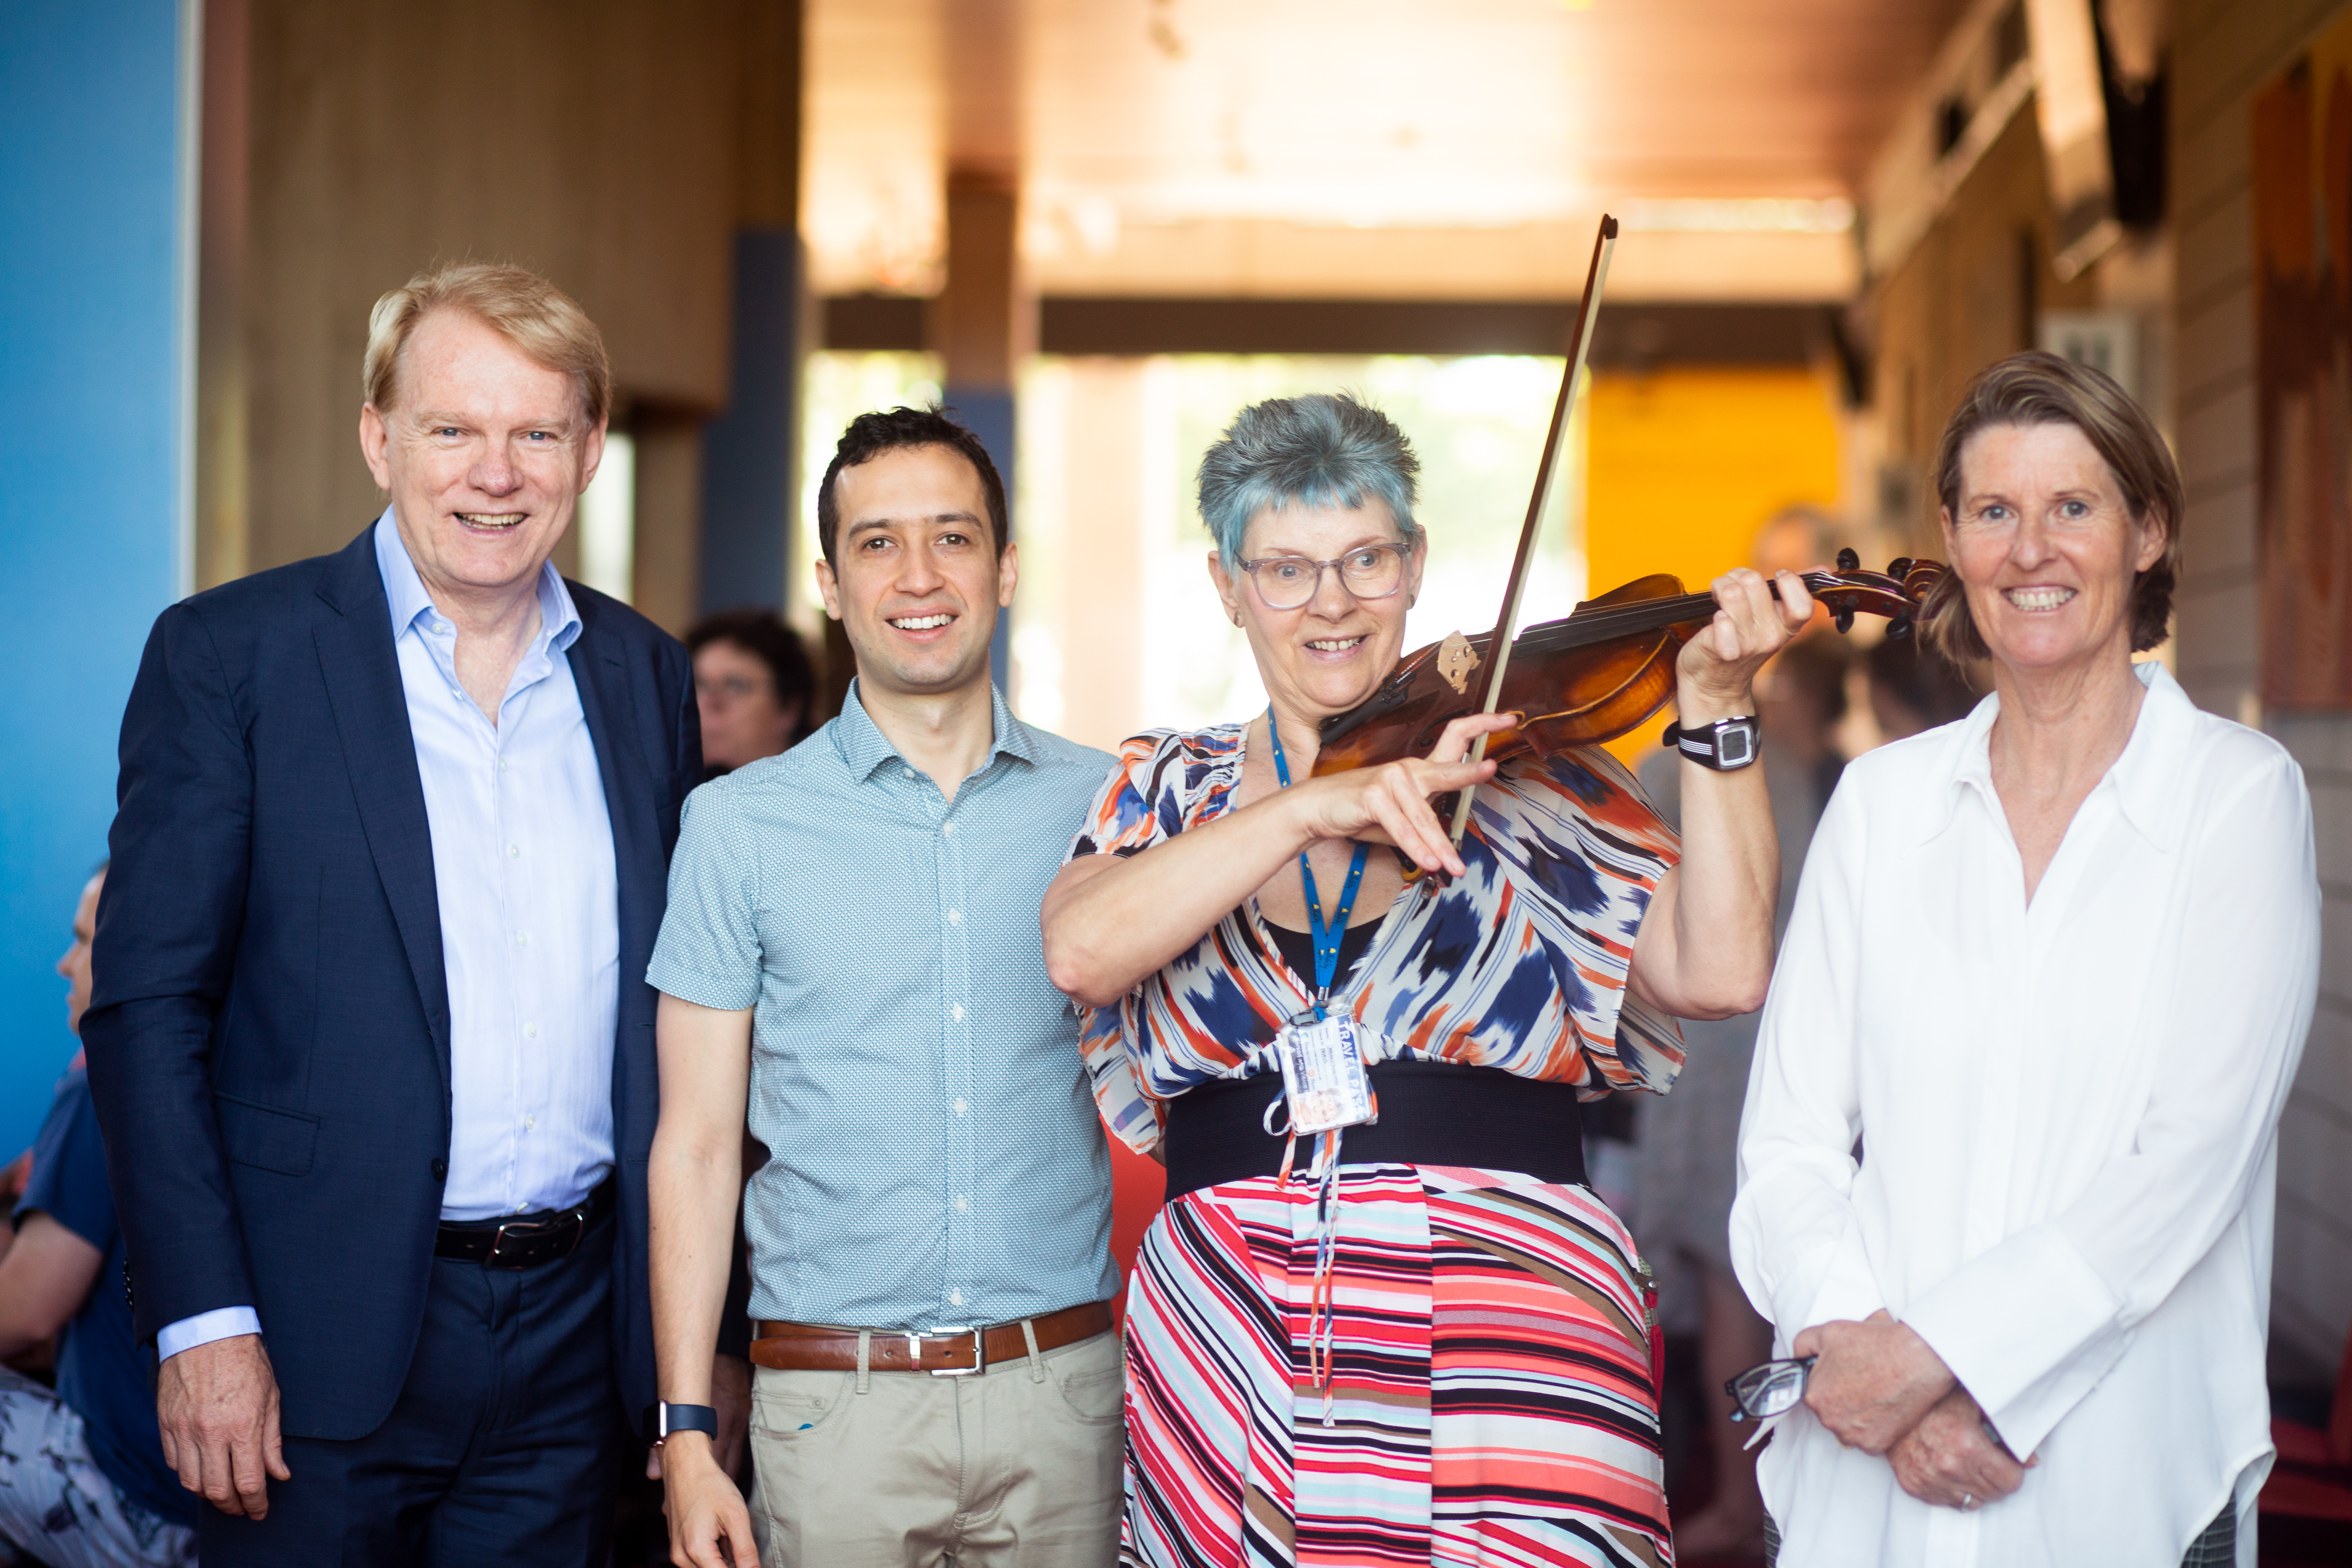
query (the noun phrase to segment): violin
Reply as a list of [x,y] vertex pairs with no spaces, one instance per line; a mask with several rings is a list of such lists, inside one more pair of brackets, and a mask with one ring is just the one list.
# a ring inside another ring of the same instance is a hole
[[[1549,486],[1591,342],[1593,325],[1619,229],[1615,218],[1602,215],[1568,358],[1496,628],[1482,638],[1454,635],[1407,656],[1365,702],[1323,721],[1314,774],[1321,776],[1428,753],[1448,721],[1507,709],[1526,716],[1517,727],[1477,739],[1467,760],[1527,750],[1542,756],[1563,747],[1597,743],[1623,735],[1654,715],[1675,693],[1675,660],[1684,644],[1717,612],[1712,594],[1692,595],[1671,574],[1648,575],[1581,605],[1568,617],[1533,626],[1513,638]],[[1919,603],[1945,568],[1934,562],[1898,558],[1885,574],[1862,571],[1854,551],[1841,550],[1835,573],[1805,573],[1808,589],[1831,608],[1843,633],[1864,610],[1891,617],[1890,636],[1907,636]],[[1457,847],[1463,840],[1473,797],[1466,790],[1456,794],[1449,834]]]
[[[1570,616],[1530,626],[1511,642],[1497,702],[1483,710],[1507,710],[1526,715],[1521,724],[1489,736],[1484,756],[1500,757],[1528,752],[1545,757],[1563,748],[1605,742],[1636,730],[1675,695],[1675,661],[1683,645],[1717,614],[1712,593],[1687,594],[1679,579],[1663,573],[1641,578],[1579,605]],[[1458,632],[1407,655],[1365,702],[1321,722],[1317,776],[1427,754],[1449,721],[1481,710],[1473,676],[1487,664],[1495,635],[1467,637]],[[1853,550],[1840,551],[1836,571],[1801,574],[1807,589],[1832,613],[1839,631],[1849,630],[1858,612],[1887,616],[1890,637],[1908,636],[1919,604],[1946,568],[1934,561],[1897,558],[1883,573],[1863,570]]]

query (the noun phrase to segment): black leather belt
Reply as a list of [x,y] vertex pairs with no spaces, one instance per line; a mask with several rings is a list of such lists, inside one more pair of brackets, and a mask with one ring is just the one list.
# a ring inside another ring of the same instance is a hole
[[[1379,1104],[1379,1121],[1345,1129],[1340,1143],[1340,1163],[1465,1166],[1521,1173],[1542,1184],[1585,1184],[1581,1111],[1574,1085],[1529,1079],[1500,1069],[1407,1059],[1381,1063],[1368,1070]],[[1267,1104],[1283,1095],[1278,1074],[1204,1084],[1169,1100],[1164,1137],[1167,1196],[1278,1172],[1286,1142],[1263,1131]],[[1304,1139],[1296,1159],[1302,1169],[1313,1152]]]
[[608,1177],[583,1203],[568,1209],[538,1211],[500,1219],[469,1222],[441,1222],[435,1249],[436,1257],[477,1262],[489,1268],[529,1269],[570,1256],[583,1237],[610,1216],[614,1206],[615,1182]]

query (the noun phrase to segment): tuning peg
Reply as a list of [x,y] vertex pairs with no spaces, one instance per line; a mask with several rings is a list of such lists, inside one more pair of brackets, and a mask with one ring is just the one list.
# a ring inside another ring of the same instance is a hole
[[1837,630],[1842,634],[1851,631],[1855,616],[1855,611],[1849,606],[1835,611],[1833,618]]
[[1843,572],[1853,572],[1860,569],[1860,558],[1857,552],[1851,547],[1845,547],[1839,551],[1835,559],[1835,563],[1838,570]]
[[1915,562],[1910,557],[1897,557],[1889,562],[1885,574],[1899,581],[1906,576]]
[[1886,635],[1890,639],[1900,640],[1909,637],[1914,630],[1913,619],[1906,615],[1891,620],[1886,629]]

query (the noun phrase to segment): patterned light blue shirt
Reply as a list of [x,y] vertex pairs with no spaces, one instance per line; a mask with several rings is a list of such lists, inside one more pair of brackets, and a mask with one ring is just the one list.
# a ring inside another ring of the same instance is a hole
[[929,777],[907,764],[863,710],[854,684],[840,716],[785,755],[750,764],[693,792],[671,868],[668,909],[647,975],[658,990],[712,1008],[755,1008],[748,1124],[773,1156],[746,1186],[754,1318],[892,1330],[1000,1323],[1111,1296],[1118,1279],[1107,1251],[1111,1200],[1108,1156],[1066,1004],[1045,975],[1039,913],[1044,893],[1112,758],[1022,724],[993,692],[994,742],[985,761],[948,802]]

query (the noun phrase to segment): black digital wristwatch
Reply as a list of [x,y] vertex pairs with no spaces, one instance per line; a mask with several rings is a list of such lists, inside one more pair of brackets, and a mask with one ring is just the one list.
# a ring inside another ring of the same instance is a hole
[[1698,764],[1718,772],[1735,771],[1751,765],[1758,758],[1760,724],[1754,715],[1739,715],[1688,730],[1671,722],[1664,731],[1662,743]]

